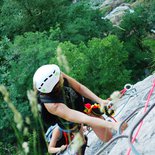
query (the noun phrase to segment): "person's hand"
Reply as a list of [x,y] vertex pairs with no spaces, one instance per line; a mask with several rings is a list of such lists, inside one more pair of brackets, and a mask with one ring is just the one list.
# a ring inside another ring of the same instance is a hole
[[[118,131],[120,124],[120,122],[113,122],[113,129],[117,131]],[[128,126],[128,124],[126,122],[122,124],[121,129],[122,133]]]
[[104,107],[108,104],[109,100],[101,100],[100,105],[100,111],[101,113],[104,112]]
[[88,131],[88,126],[83,126],[83,128],[82,128],[84,133]]
[[67,147],[67,145],[62,145],[60,148],[60,152],[64,151]]

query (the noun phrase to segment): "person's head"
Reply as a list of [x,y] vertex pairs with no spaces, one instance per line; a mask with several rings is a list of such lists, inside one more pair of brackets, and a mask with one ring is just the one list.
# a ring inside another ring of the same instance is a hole
[[35,90],[36,88],[39,92],[44,93],[50,93],[54,88],[55,87],[59,87],[55,85],[60,85],[62,83],[60,79],[62,79],[60,68],[57,65],[53,64],[47,64],[49,65],[44,65],[38,68],[35,73],[33,77],[33,85]]

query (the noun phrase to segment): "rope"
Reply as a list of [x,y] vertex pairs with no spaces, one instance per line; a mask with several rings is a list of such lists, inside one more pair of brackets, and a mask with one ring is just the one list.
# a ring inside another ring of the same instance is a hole
[[115,121],[113,122],[117,122],[117,120],[112,116],[109,117],[111,118]]
[[[147,87],[146,87],[140,91],[135,92],[134,95],[136,95],[148,89],[149,88],[151,87],[149,86]],[[121,98],[121,100],[124,100],[128,98],[129,97],[123,97],[125,98]],[[131,95],[129,94],[125,93],[127,94],[124,95]],[[135,89],[134,87],[133,89]],[[152,81],[153,83],[153,80]]]
[[124,89],[120,91],[121,95],[120,99],[123,95],[124,95],[127,90],[125,87]]
[[136,91],[135,87],[134,89],[133,86],[131,84],[127,84],[123,87],[125,88],[119,92],[121,92],[121,97],[120,98],[125,94],[126,95],[128,93],[132,92],[131,95],[129,94],[131,96],[129,96],[127,101],[119,111],[114,117],[116,117],[120,114],[127,104],[129,102],[130,98],[137,94]]
[[[131,90],[125,93],[125,89],[124,89],[121,91],[119,92],[122,93],[120,92],[124,93],[126,95],[130,95],[127,102],[124,106],[119,112],[119,114],[122,110],[127,104],[130,98],[130,97],[134,97],[136,95],[137,97],[139,93],[149,88],[150,88],[150,87],[151,86],[147,87],[142,90],[138,92],[137,91],[135,88],[131,87],[129,87],[130,89]],[[99,151],[97,154],[94,155],[98,155],[109,146],[112,142],[116,140],[116,138],[113,138],[110,142],[110,144],[108,141],[108,144],[100,150]],[[139,153],[132,144],[132,138],[131,136],[131,140],[130,144],[131,144],[130,146],[135,155],[140,155]],[[142,109],[140,108],[145,107],[145,110],[143,111],[146,111],[148,104],[150,99],[149,99],[145,105],[135,110],[133,114],[132,112],[133,117],[135,115],[133,115],[138,109]],[[151,93],[149,93],[148,98],[152,98],[151,97],[152,93],[151,95]],[[140,123],[141,121],[142,123],[142,120],[138,122],[137,127]],[[121,137],[124,138],[121,136],[127,136],[125,135],[120,135],[119,135],[121,139]],[[153,82],[155,82],[155,81],[155,80],[151,80],[151,84]],[[148,114],[148,110],[145,114],[145,115]],[[155,83],[154,83],[153,87],[155,87]],[[153,90],[153,89],[151,89],[152,91],[153,94]],[[127,117],[128,120],[130,117]],[[121,132],[118,133],[121,134]],[[128,137],[129,136],[125,137],[128,138]],[[125,123],[125,120],[124,121]]]
[[[144,114],[146,112],[150,99],[152,94],[154,90],[155,85],[155,81],[154,79],[153,85],[148,95],[146,103],[144,109]],[[134,143],[136,139],[136,138],[138,135],[143,124],[143,121],[141,121],[141,123],[139,125],[135,135],[134,136],[132,140],[132,143]],[[131,149],[130,147],[127,151],[126,155],[130,155]],[[137,152],[135,152],[136,154],[137,155]],[[132,148],[133,148],[133,147],[132,146]],[[134,150],[133,149],[133,151],[134,151]]]
[[127,101],[119,111],[114,117],[116,117],[120,114],[127,104],[128,103],[131,96],[130,96]]

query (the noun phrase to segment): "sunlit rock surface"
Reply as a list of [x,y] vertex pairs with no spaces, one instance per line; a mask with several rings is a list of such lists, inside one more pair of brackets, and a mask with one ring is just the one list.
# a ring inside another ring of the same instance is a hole
[[103,18],[105,19],[109,19],[113,24],[119,25],[121,21],[122,17],[125,13],[125,12],[129,11],[131,13],[135,12],[133,11],[135,10],[131,9],[130,5],[126,3],[124,3],[114,9],[107,15]]
[[[119,100],[116,105],[117,109],[115,113],[115,117],[117,121],[121,121],[128,116],[137,108],[143,105],[145,105],[148,99],[148,95],[153,85],[154,80],[155,78],[155,74],[154,74],[139,82],[133,85],[133,90],[137,90],[135,91],[130,91]],[[155,106],[146,117],[143,122],[143,124],[137,137],[136,141],[134,145],[138,152],[142,155],[155,155]],[[128,139],[118,139],[120,140],[116,141],[105,150],[100,152],[100,155],[107,155],[105,154],[112,155],[126,155],[127,151],[129,147]],[[89,147],[87,147],[85,155],[94,155],[101,149],[102,149],[105,144],[99,140],[96,136],[93,131],[88,134],[88,143]],[[129,127],[127,128],[123,134],[128,135],[131,131],[132,128],[136,123],[139,118],[141,118],[144,113],[144,108],[140,110],[139,110],[135,116],[128,122]],[[155,101],[155,88],[148,103],[150,105],[152,105]],[[131,151],[130,155],[134,155],[135,154]]]

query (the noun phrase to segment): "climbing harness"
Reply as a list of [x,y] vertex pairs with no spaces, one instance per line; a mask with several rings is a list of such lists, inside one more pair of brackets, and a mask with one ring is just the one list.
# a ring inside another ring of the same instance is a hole
[[64,151],[60,152],[59,152],[55,155],[77,155],[77,153],[80,148],[84,143],[82,136],[81,137],[80,133],[77,133],[74,137],[73,139]]

